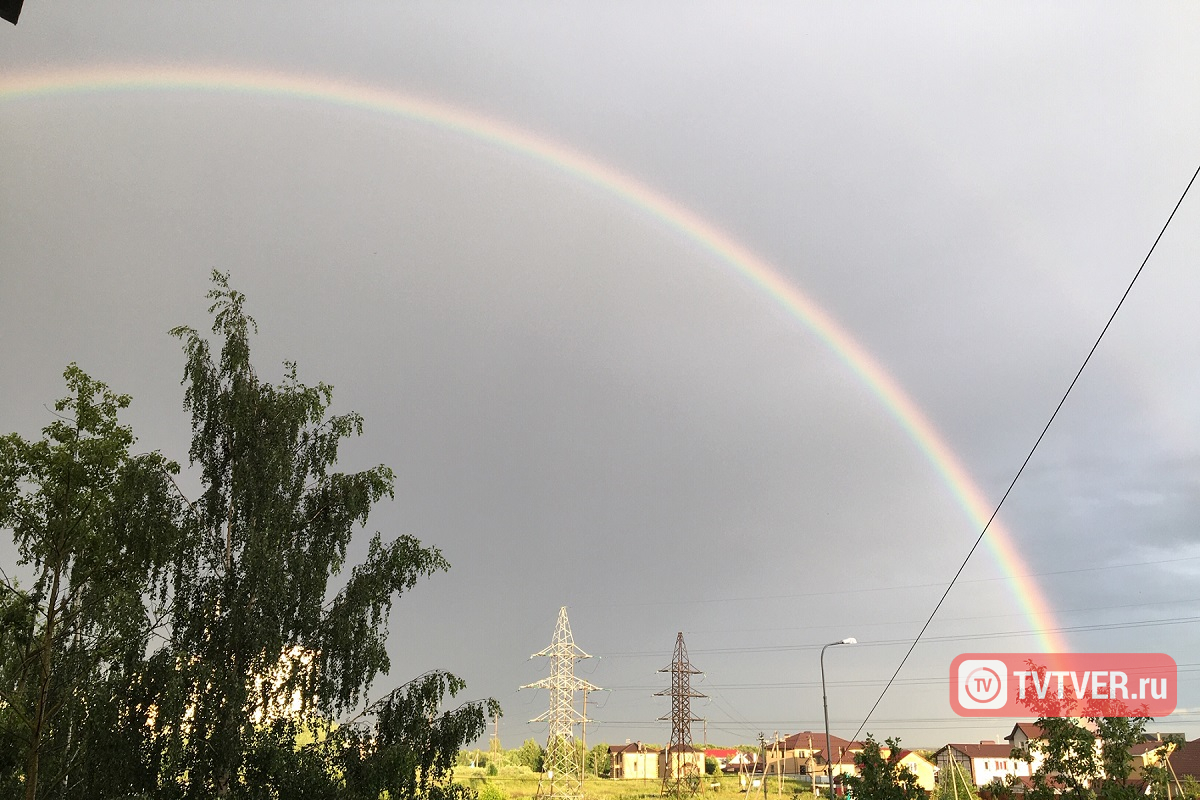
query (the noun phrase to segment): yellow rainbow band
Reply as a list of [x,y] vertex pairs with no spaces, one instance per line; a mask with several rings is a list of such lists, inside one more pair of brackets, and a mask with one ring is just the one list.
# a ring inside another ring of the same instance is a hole
[[[476,113],[397,92],[323,78],[228,68],[140,66],[41,72],[0,77],[0,101],[103,91],[156,91],[185,90],[288,97],[402,117],[499,146],[564,172],[585,183],[610,193],[706,249],[811,330],[878,398],[929,460],[978,529],[985,524],[993,509],[955,454],[919,408],[888,373],[848,332],[778,271],[741,244],[688,209],[632,177],[565,146]],[[1045,652],[1066,651],[1045,600],[1015,548],[1010,532],[994,521],[985,539],[1029,623],[1038,633],[1039,643]]]

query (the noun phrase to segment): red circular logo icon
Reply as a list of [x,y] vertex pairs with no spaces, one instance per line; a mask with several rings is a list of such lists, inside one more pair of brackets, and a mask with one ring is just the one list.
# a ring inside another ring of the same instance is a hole
[[1000,676],[992,669],[985,667],[979,667],[970,673],[966,680],[965,686],[968,696],[974,701],[981,704],[988,703],[995,699],[1001,691],[1001,683]]

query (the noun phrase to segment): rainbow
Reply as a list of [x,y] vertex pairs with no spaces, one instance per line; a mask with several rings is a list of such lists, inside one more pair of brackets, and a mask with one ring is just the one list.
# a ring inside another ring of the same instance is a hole
[[[616,197],[703,248],[813,332],[878,398],[933,466],[977,528],[982,528],[993,509],[955,454],[919,408],[890,375],[840,324],[774,268],[740,243],[688,209],[632,177],[565,146],[471,111],[393,91],[318,77],[289,75],[249,69],[141,66],[42,72],[0,76],[0,100],[8,101],[99,92],[192,91],[285,97],[400,117],[496,146],[546,165]],[[1028,622],[1036,630],[1044,652],[1066,651],[1046,601],[1014,546],[1010,532],[994,521],[986,540]]]

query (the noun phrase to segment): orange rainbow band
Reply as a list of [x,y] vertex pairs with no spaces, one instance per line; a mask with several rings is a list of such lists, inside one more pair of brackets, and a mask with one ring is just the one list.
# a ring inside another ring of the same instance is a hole
[[[146,66],[37,72],[0,77],[0,100],[10,101],[96,92],[181,90],[286,97],[396,116],[494,145],[552,167],[612,195],[660,222],[666,228],[703,247],[802,324],[809,328],[878,398],[933,466],[977,528],[983,528],[993,509],[941,435],[902,388],[862,346],[828,314],[772,266],[712,224],[638,180],[568,147],[471,111],[393,91],[329,79],[244,69]],[[994,521],[985,539],[1045,652],[1061,652],[1066,649],[1042,594],[1016,550],[1010,532]]]

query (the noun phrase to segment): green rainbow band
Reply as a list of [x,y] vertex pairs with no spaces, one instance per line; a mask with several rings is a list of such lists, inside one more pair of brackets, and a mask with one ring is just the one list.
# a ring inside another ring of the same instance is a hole
[[[706,249],[806,326],[866,384],[929,460],[975,525],[982,528],[993,510],[965,468],[924,414],[874,358],[827,313],[775,269],[738,242],[685,207],[626,174],[564,146],[487,117],[469,111],[396,92],[317,77],[288,75],[243,69],[139,66],[29,73],[0,77],[0,101],[102,91],[188,90],[288,97],[398,116],[493,144],[559,170],[613,195]],[[986,540],[1026,618],[1038,634],[1041,647],[1047,652],[1061,652],[1066,649],[1042,594],[1016,550],[1010,532],[994,521]]]

